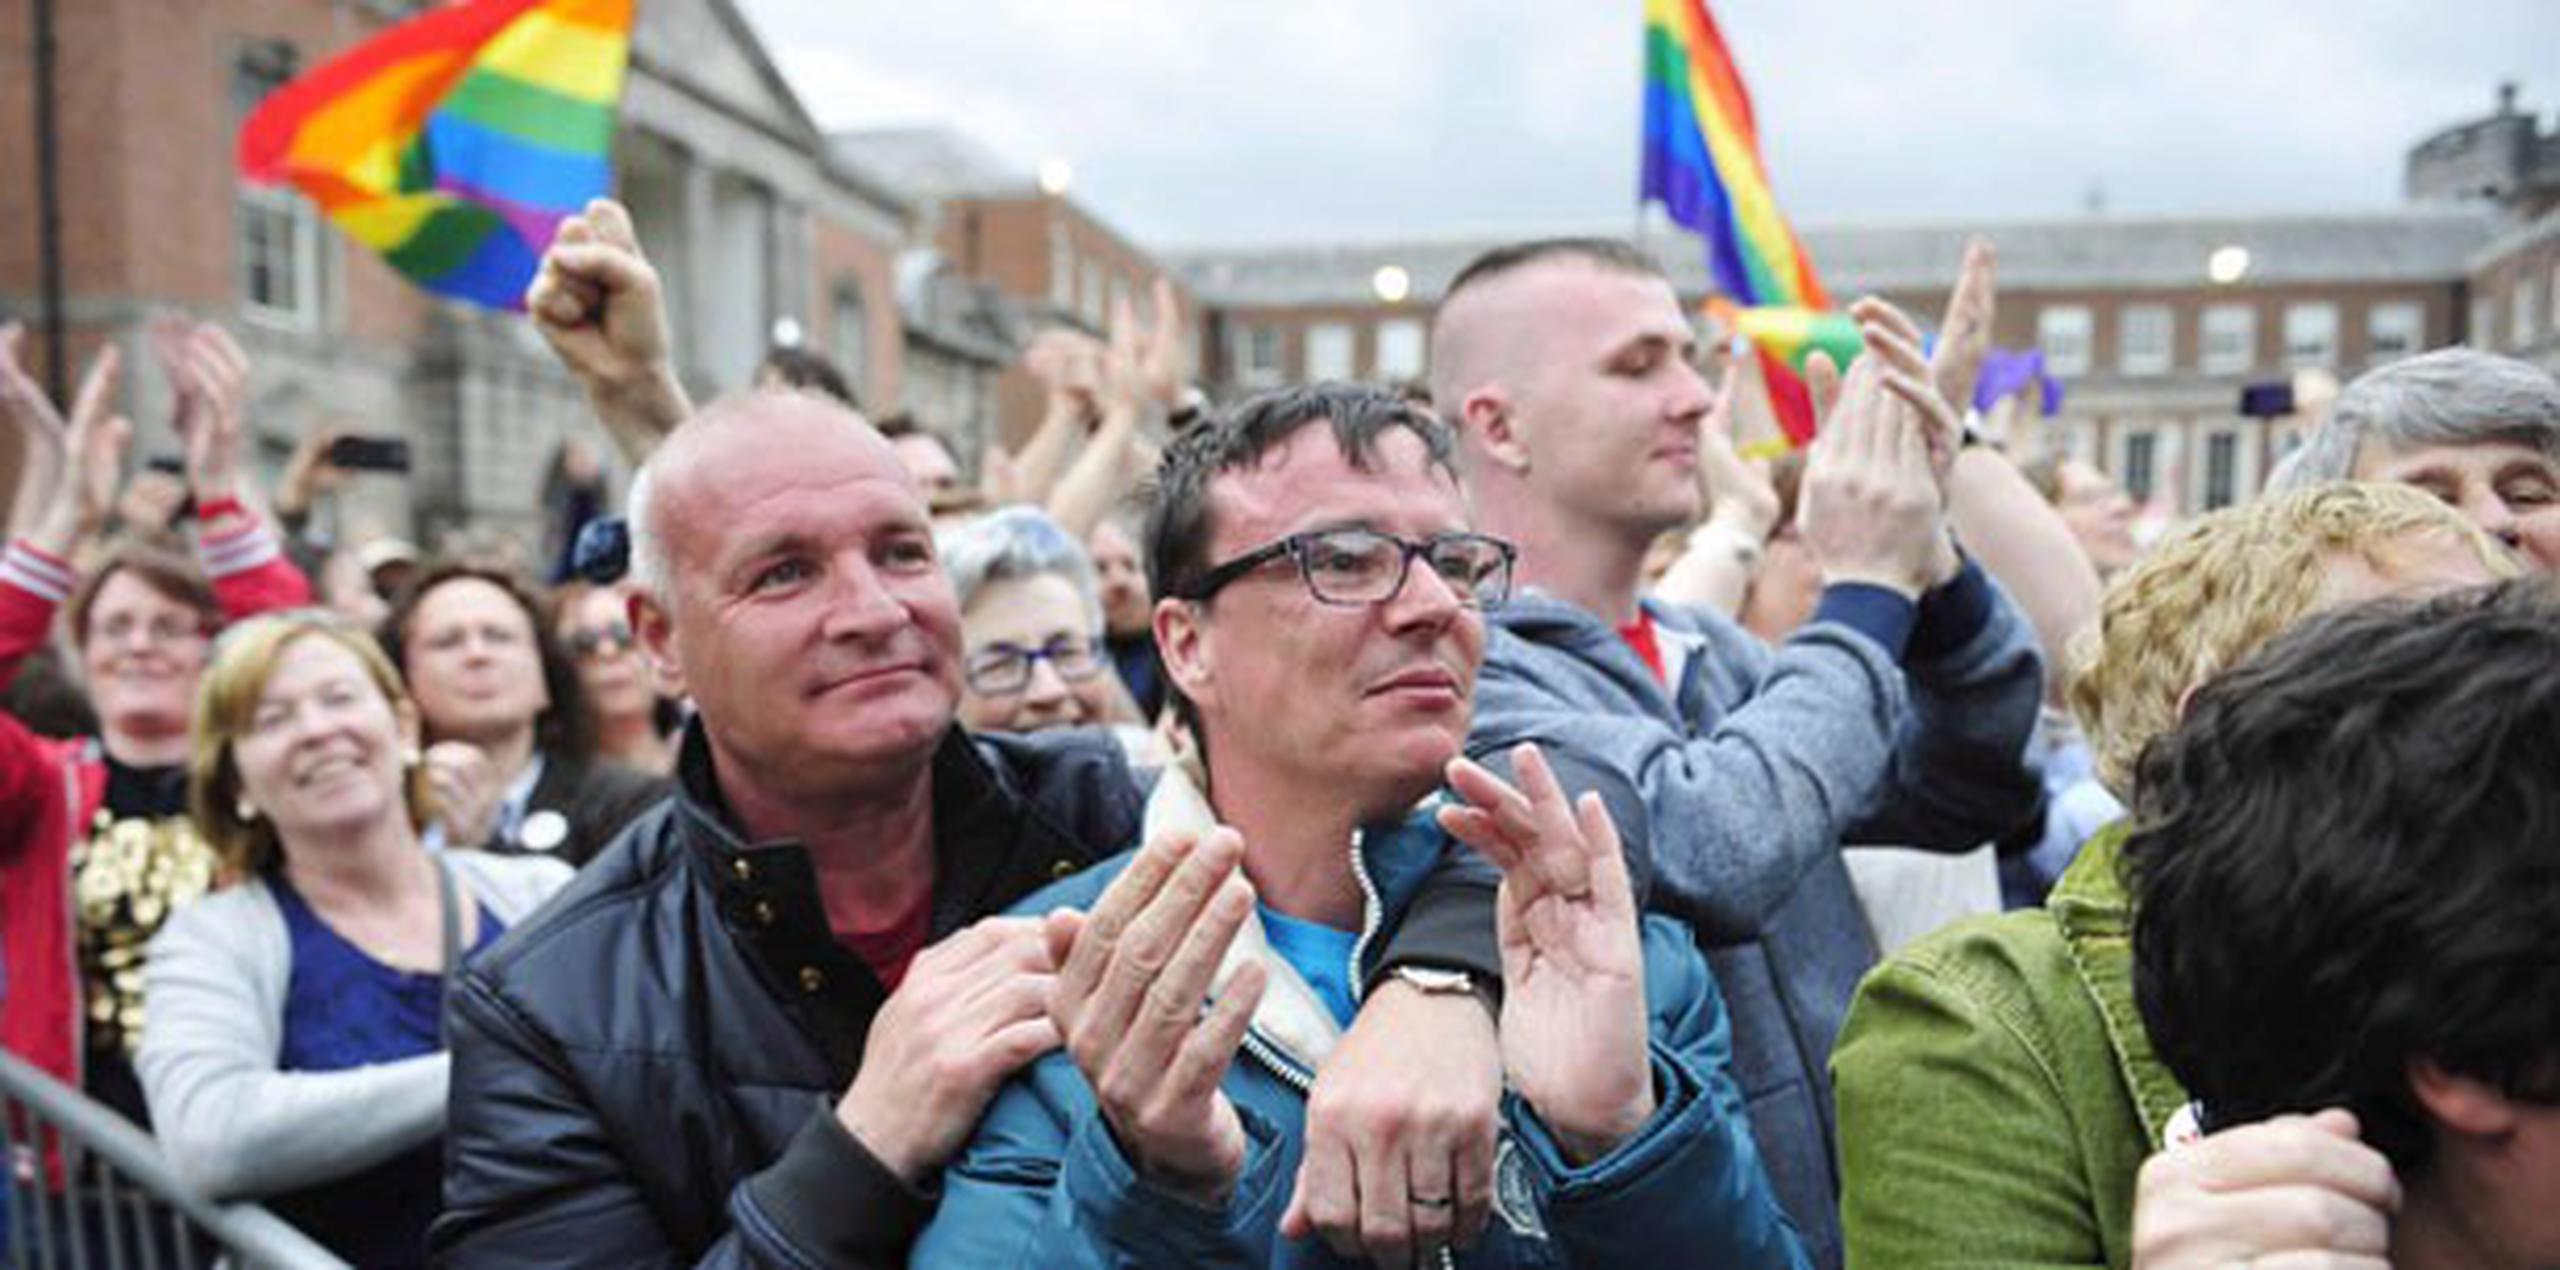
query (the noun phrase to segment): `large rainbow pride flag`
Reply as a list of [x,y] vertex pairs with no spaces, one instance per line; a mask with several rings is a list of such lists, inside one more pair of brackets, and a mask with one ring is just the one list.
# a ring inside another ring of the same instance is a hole
[[236,153],[244,178],[264,183],[290,183],[316,202],[338,226],[418,284],[439,294],[501,309],[517,309],[559,221],[608,191],[610,147],[627,66],[634,0],[464,0],[394,26],[274,92],[243,126]]
[[1815,330],[1833,335],[1822,311],[1831,307],[1810,260],[1779,210],[1765,171],[1749,96],[1718,28],[1701,0],[1645,0],[1645,109],[1641,199],[1661,203],[1671,220],[1704,238],[1712,278],[1722,300],[1746,315],[1761,311],[1764,316],[1736,324],[1754,343],[1776,415],[1789,440],[1800,445],[1811,439],[1816,423],[1800,369]]

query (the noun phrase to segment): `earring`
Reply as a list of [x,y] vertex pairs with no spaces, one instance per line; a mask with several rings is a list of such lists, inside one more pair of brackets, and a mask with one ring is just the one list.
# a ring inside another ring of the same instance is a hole
[[250,801],[244,793],[235,799],[235,814],[242,823],[254,823],[258,818],[258,809]]

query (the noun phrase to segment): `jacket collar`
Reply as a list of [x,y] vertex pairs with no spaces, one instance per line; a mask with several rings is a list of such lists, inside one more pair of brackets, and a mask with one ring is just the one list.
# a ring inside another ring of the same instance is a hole
[[[679,747],[673,805],[697,883],[712,899],[721,922],[778,999],[800,1004],[806,1022],[841,1071],[857,1065],[870,1021],[889,992],[867,965],[835,941],[805,844],[788,837],[751,841],[741,833],[721,791],[702,723],[689,720]],[[936,870],[928,943],[1003,905],[998,893],[1013,866],[1027,811],[1019,794],[991,767],[964,730],[955,725],[945,734],[932,759],[933,836]]]
[[[1435,793],[1400,822],[1361,828],[1346,845],[1364,894],[1364,919],[1354,948],[1350,979],[1356,999],[1378,936],[1400,918],[1450,842],[1435,820],[1442,797]],[[1339,1042],[1343,1031],[1321,999],[1290,962],[1272,947],[1257,908],[1249,913],[1212,979],[1212,994],[1223,992],[1234,974],[1248,963],[1259,962],[1266,970],[1266,987],[1249,1028],[1254,1038],[1309,1078]],[[1165,770],[1146,802],[1143,840],[1151,842],[1169,830],[1202,834],[1219,823],[1204,790],[1205,781],[1196,756]]]
[[2123,1082],[2132,1095],[2149,1145],[2158,1146],[2171,1118],[2190,1101],[2188,1094],[2156,1055],[2134,1001],[2130,900],[2121,875],[2121,846],[2131,821],[2120,819],[2092,836],[2058,880],[2047,904],[2059,928],[2081,986],[2099,1010]]
[[[1487,614],[1498,639],[1506,636],[1566,652],[1607,676],[1619,691],[1644,703],[1658,717],[1675,720],[1683,716],[1675,700],[1675,686],[1664,684],[1645,661],[1616,630],[1585,609],[1533,588],[1521,590]],[[1640,607],[1654,620],[1657,639],[1682,647],[1680,687],[1689,683],[1709,641],[1678,608],[1644,599]],[[1488,663],[1500,660],[1488,650]]]

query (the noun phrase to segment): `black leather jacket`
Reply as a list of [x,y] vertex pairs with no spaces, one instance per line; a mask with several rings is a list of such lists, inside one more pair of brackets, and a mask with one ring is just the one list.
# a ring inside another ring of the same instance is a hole
[[[447,1003],[452,1065],[444,1213],[432,1231],[437,1263],[461,1266],[897,1266],[931,1212],[935,1197],[905,1185],[841,1127],[832,1110],[858,1067],[867,1028],[886,995],[869,968],[832,940],[806,853],[796,842],[745,843],[730,828],[697,724],[683,738],[676,796],[635,822],[553,902],[453,977]],[[931,928],[935,940],[1137,841],[1144,791],[1115,743],[1097,734],[972,738],[955,727],[934,759],[937,869]],[[1385,959],[1495,970],[1490,893],[1477,874],[1453,874],[1425,895],[1437,911]]]

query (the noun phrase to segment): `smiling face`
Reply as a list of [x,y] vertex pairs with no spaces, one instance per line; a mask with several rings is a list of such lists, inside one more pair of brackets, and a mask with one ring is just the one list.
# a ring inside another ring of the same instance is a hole
[[2486,533],[2522,550],[2536,570],[2548,574],[2560,572],[2560,466],[2539,448],[2509,440],[2399,448],[2372,443],[2358,453],[2354,479],[2404,484],[2419,488],[2458,510]]
[[403,753],[415,738],[416,722],[388,699],[357,655],[331,638],[308,633],[294,638],[279,652],[244,725],[230,743],[241,794],[272,826],[287,852],[361,832],[387,816],[405,818]]
[[962,721],[975,729],[1026,732],[1099,723],[1110,711],[1110,667],[1089,625],[1085,602],[1073,583],[1055,573],[994,580],[981,586],[963,618],[968,658],[971,665],[1044,650],[1048,655],[1031,658],[1028,677],[1019,690],[988,692],[969,684],[961,709]]
[[651,510],[674,574],[672,605],[642,604],[639,637],[661,674],[690,692],[711,738],[722,782],[753,781],[780,798],[825,797],[923,766],[951,721],[959,695],[960,624],[955,595],[938,562],[925,500],[889,445],[848,412],[795,396],[763,395],[716,407],[668,443]]
[[209,644],[202,614],[189,604],[163,593],[130,568],[114,572],[101,584],[88,611],[81,653],[86,689],[110,737],[127,732],[182,729],[188,717]]
[[1531,265],[1493,285],[1520,289],[1512,302],[1533,326],[1506,386],[1516,456],[1540,502],[1566,525],[1595,527],[1636,545],[1698,516],[1703,498],[1698,477],[1698,428],[1712,402],[1712,390],[1692,365],[1696,338],[1670,285],[1659,277],[1562,258]]
[[[1157,609],[1157,633],[1169,673],[1198,709],[1214,775],[1248,763],[1280,777],[1276,782],[1349,803],[1366,815],[1396,812],[1438,784],[1446,761],[1459,753],[1468,729],[1473,688],[1485,645],[1484,621],[1428,566],[1414,564],[1399,595],[1385,602],[1347,606],[1319,602],[1305,585],[1295,561],[1283,556],[1236,580],[1206,602],[1162,601]],[[1207,490],[1213,528],[1207,559],[1219,564],[1295,533],[1357,526],[1415,539],[1468,528],[1465,504],[1448,472],[1428,466],[1423,442],[1409,431],[1391,428],[1379,437],[1369,472],[1353,469],[1327,425],[1303,426],[1246,470],[1219,475]]]

